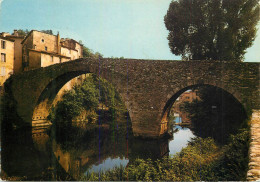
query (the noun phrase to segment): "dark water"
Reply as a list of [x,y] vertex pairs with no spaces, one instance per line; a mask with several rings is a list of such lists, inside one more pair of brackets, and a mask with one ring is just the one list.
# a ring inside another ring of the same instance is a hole
[[[223,142],[227,135],[225,132],[233,130],[241,121],[235,122],[225,121],[221,118],[218,121],[212,114],[210,117],[202,118],[200,125],[194,125],[191,129],[178,126],[172,127],[173,135],[169,138],[163,138],[156,140],[147,140],[133,137],[131,126],[131,122],[126,118],[119,121],[112,121],[107,122],[99,121],[99,125],[88,125],[84,127],[79,126],[61,127],[54,125],[47,127],[39,128],[14,130],[11,128],[2,128],[1,139],[1,175],[3,179],[12,180],[80,180],[82,176],[90,172],[106,171],[112,168],[121,166],[125,167],[130,164],[137,158],[156,160],[166,156],[174,155],[187,145],[191,138],[198,136],[203,138],[208,137],[213,137],[216,141]],[[175,117],[175,123],[181,122],[181,118]]]
[[126,128],[126,122],[124,121],[114,126],[101,126],[87,131],[76,128],[67,130],[62,130],[58,129],[54,126],[42,128],[36,128],[25,130],[18,130],[13,132],[3,131],[7,134],[3,140],[1,150],[2,158],[1,162],[3,171],[2,177],[12,180],[80,180],[81,176],[92,171],[96,172],[108,170],[112,168],[121,166],[125,167],[132,161],[137,158],[141,158],[145,159],[150,158],[154,160],[180,152],[183,147],[185,147],[190,139],[195,136],[190,129],[177,126],[178,131],[173,134],[172,138],[163,138],[159,140],[146,140],[134,138],[131,132],[131,128]]

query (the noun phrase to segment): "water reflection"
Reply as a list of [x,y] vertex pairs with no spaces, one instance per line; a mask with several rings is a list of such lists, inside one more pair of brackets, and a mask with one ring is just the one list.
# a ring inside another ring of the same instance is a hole
[[191,139],[191,138],[195,137],[195,136],[189,128],[181,127],[182,126],[177,126],[175,127],[179,129],[178,130],[175,134],[174,132],[174,139],[169,142],[169,154],[171,155],[176,154],[176,153],[181,151],[181,149],[186,147],[188,143]]
[[[2,155],[2,176],[7,177],[4,179],[15,180],[80,180],[82,176],[89,172],[96,172],[108,170],[112,168],[121,166],[125,167],[130,164],[137,158],[145,159],[150,158],[154,160],[180,152],[182,148],[186,147],[191,138],[196,136],[197,131],[194,133],[193,128],[187,128],[175,125],[172,131],[174,131],[172,138],[162,138],[158,140],[146,140],[138,138],[134,138],[129,128],[126,127],[126,121],[122,121],[114,127],[106,125],[86,130],[79,128],[58,128],[54,125],[50,127],[40,128],[35,128],[32,130],[18,130],[14,131],[4,130],[1,153]],[[180,124],[181,118],[175,116],[175,122]],[[126,133],[130,134],[126,138]]]
[[79,180],[85,173],[93,171],[95,172],[108,170],[112,168],[121,166],[125,167],[137,158],[141,158],[145,159],[150,158],[154,160],[180,151],[185,146],[192,135],[189,129],[178,127],[179,131],[175,133],[172,139],[163,138],[159,140],[146,140],[138,138],[134,138],[130,132],[128,139],[123,131],[110,131],[108,127],[91,131],[72,133],[77,130],[64,131],[61,135],[53,125],[52,127],[38,128],[32,130],[12,131],[8,132],[2,143],[2,166],[5,177],[12,177],[5,179],[20,180]]
[[126,158],[125,157],[121,158],[120,157],[114,158],[109,157],[103,161],[99,164],[95,164],[91,166],[90,167],[85,173],[91,172],[95,172],[106,171],[112,168],[122,166],[122,167],[126,167],[129,162],[130,161]]

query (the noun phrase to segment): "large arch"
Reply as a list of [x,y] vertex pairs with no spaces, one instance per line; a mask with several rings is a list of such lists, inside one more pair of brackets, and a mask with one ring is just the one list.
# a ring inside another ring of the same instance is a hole
[[[49,114],[50,110],[54,103],[55,102],[59,101],[60,98],[57,99],[58,94],[62,95],[61,91],[63,92],[67,89],[63,87],[72,81],[76,82],[78,80],[74,80],[76,79],[87,74],[93,74],[87,71],[75,71],[73,72],[68,72],[64,74],[59,76],[51,81],[45,88],[40,95],[38,99],[35,107],[33,111],[32,120],[32,126],[38,126],[49,125],[50,123],[47,118]],[[124,97],[123,99],[120,93],[119,94],[124,104],[125,104]],[[114,89],[118,92],[116,88]],[[85,78],[81,78],[79,79],[83,79]]]

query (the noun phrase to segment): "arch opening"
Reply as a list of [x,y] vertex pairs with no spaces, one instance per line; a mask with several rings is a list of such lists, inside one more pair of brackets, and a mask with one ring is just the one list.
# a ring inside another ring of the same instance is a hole
[[88,73],[86,72],[80,71],[78,72],[70,72],[62,75],[52,80],[44,89],[39,97],[35,107],[34,108],[32,118],[32,126],[38,126],[39,124],[42,125],[42,123],[50,124],[47,120],[47,116],[49,115],[49,111],[57,95],[63,95],[61,94],[57,94],[62,90],[66,90],[65,85],[71,81],[69,80],[71,80],[75,79],[81,75]]
[[225,137],[227,138],[230,133],[233,134],[237,132],[239,128],[246,127],[247,123],[246,122],[247,114],[245,109],[243,105],[238,100],[235,96],[231,94],[222,88],[211,85],[205,84],[199,84],[186,87],[180,90],[173,95],[168,101],[165,106],[163,110],[162,119],[162,123],[168,123],[163,129],[166,127],[168,132],[172,126],[172,120],[174,120],[174,126],[176,123],[176,116],[181,119],[177,125],[186,126],[192,129],[193,133],[197,136],[206,137],[212,137],[217,141],[221,143],[226,141]]
[[[96,75],[91,73],[87,71],[80,71],[76,72],[70,72],[60,76],[50,82],[43,91],[39,97],[39,98],[33,112],[32,122],[32,126],[37,126],[47,124],[45,125],[49,125],[52,123],[48,120],[51,119],[48,117],[54,106],[60,101],[61,101],[65,91],[68,91],[78,85],[80,88],[80,84],[83,84],[86,78],[90,76],[96,77],[94,78],[97,79],[102,79],[107,83],[115,90],[114,97],[122,102],[122,108],[125,109],[125,117],[126,117],[131,121],[130,116],[130,113],[129,113],[123,96],[112,83],[108,82],[105,78],[101,77],[102,76],[98,77]],[[102,107],[102,109],[108,109],[104,104],[102,100],[102,96],[101,95],[100,97],[99,104],[99,108]],[[107,91],[108,88],[103,87],[105,88],[98,87],[99,91],[98,92],[102,95],[103,92]],[[73,80],[75,81],[67,87],[65,86]],[[76,118],[79,119],[84,119],[84,118],[80,116]],[[79,83],[74,79],[79,79],[81,83]],[[130,127],[131,129],[131,123],[130,121]],[[99,114],[101,113],[96,113]]]

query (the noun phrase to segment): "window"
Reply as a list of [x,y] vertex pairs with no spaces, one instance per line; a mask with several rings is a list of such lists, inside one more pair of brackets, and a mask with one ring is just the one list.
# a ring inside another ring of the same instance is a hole
[[36,49],[38,47],[35,45],[33,45],[33,48]]
[[3,41],[2,39],[1,43],[1,47],[2,49],[6,49],[6,41]]
[[1,62],[6,62],[6,54],[2,53],[1,54]]
[[45,47],[45,51],[47,51],[48,50],[46,45]]
[[44,43],[44,39],[40,40]]
[[6,67],[1,67],[1,76],[5,76],[6,75],[5,68]]
[[51,56],[51,62],[53,62],[53,56]]

